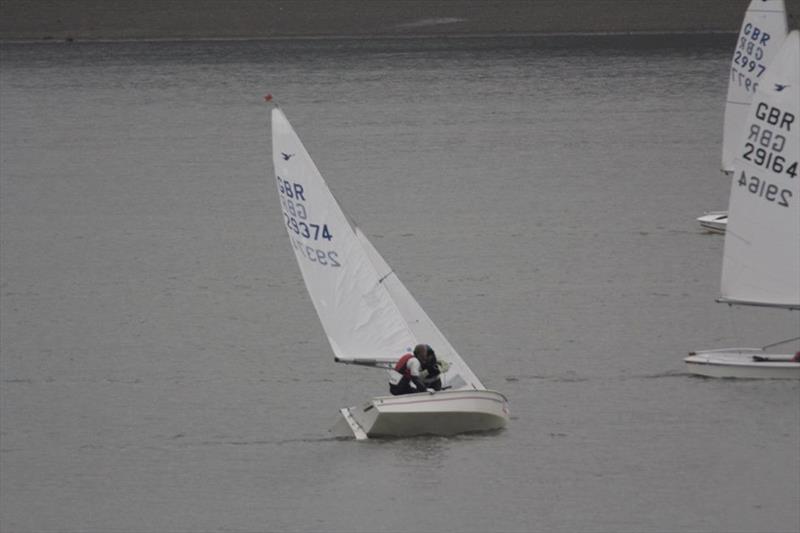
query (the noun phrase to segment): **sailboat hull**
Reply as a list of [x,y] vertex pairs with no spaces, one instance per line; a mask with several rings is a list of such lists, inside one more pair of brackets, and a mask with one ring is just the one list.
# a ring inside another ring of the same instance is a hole
[[376,397],[364,405],[341,409],[343,417],[332,430],[337,435],[350,437],[354,436],[358,439],[386,437],[408,437],[420,435],[452,435],[464,433],[496,430],[504,427],[510,418],[507,399],[498,392],[486,390],[456,390],[393,396]]
[[697,218],[697,219],[701,227],[712,233],[724,234],[726,230],[728,218],[728,211],[713,211],[707,212],[702,216]]
[[730,349],[710,350],[693,352],[690,356],[684,359],[688,371],[694,374],[707,377],[722,378],[768,379],[800,379],[800,362],[792,361],[792,355],[783,355],[769,354],[760,349],[746,348],[734,348]]

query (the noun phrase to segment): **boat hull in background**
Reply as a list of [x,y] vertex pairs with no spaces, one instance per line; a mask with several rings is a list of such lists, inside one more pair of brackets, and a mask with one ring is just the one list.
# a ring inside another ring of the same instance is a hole
[[712,233],[724,234],[726,230],[728,218],[728,211],[711,211],[705,213],[703,216],[696,218],[701,227]]
[[800,362],[793,361],[791,355],[781,355],[769,354],[758,348],[730,348],[692,352],[689,356],[684,359],[689,372],[701,376],[717,378],[774,379],[800,379]]
[[489,431],[503,428],[509,420],[508,400],[500,393],[488,390],[461,389],[394,396],[377,397],[362,406],[355,406],[341,409],[342,417],[331,431],[338,436],[360,439],[382,437],[410,437],[420,435],[452,435],[464,433]]

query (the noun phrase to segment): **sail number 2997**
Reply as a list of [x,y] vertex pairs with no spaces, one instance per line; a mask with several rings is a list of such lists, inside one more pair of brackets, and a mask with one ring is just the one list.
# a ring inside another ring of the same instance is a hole
[[768,201],[774,202],[783,207],[789,207],[789,203],[792,196],[792,191],[788,189],[780,189],[777,185],[769,183],[765,180],[753,175],[748,177],[743,170],[738,180],[738,185],[745,188],[749,192],[763,198]]

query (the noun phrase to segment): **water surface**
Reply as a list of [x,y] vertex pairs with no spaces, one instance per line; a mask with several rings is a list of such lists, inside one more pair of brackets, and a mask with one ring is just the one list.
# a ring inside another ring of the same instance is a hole
[[[798,313],[717,305],[723,238],[700,232],[694,217],[727,204],[728,182],[718,171],[730,37],[653,36],[415,40],[3,45],[0,84],[1,447],[0,508],[2,531],[465,531],[795,531],[800,529],[800,385],[790,382],[709,380],[686,375],[681,358],[691,349],[764,344],[797,335]],[[356,442],[329,438],[339,408],[387,391],[383,372],[335,365],[286,238],[272,174],[266,92],[274,94],[345,207],[486,385],[509,396],[512,412],[510,427],[498,434]]]

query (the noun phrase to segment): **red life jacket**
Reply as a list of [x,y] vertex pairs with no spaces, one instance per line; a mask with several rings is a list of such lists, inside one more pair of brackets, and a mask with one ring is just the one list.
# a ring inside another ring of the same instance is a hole
[[410,359],[414,357],[413,353],[407,353],[401,357],[399,361],[395,364],[394,370],[399,373],[406,377],[410,378],[411,374],[407,367],[407,364]]

